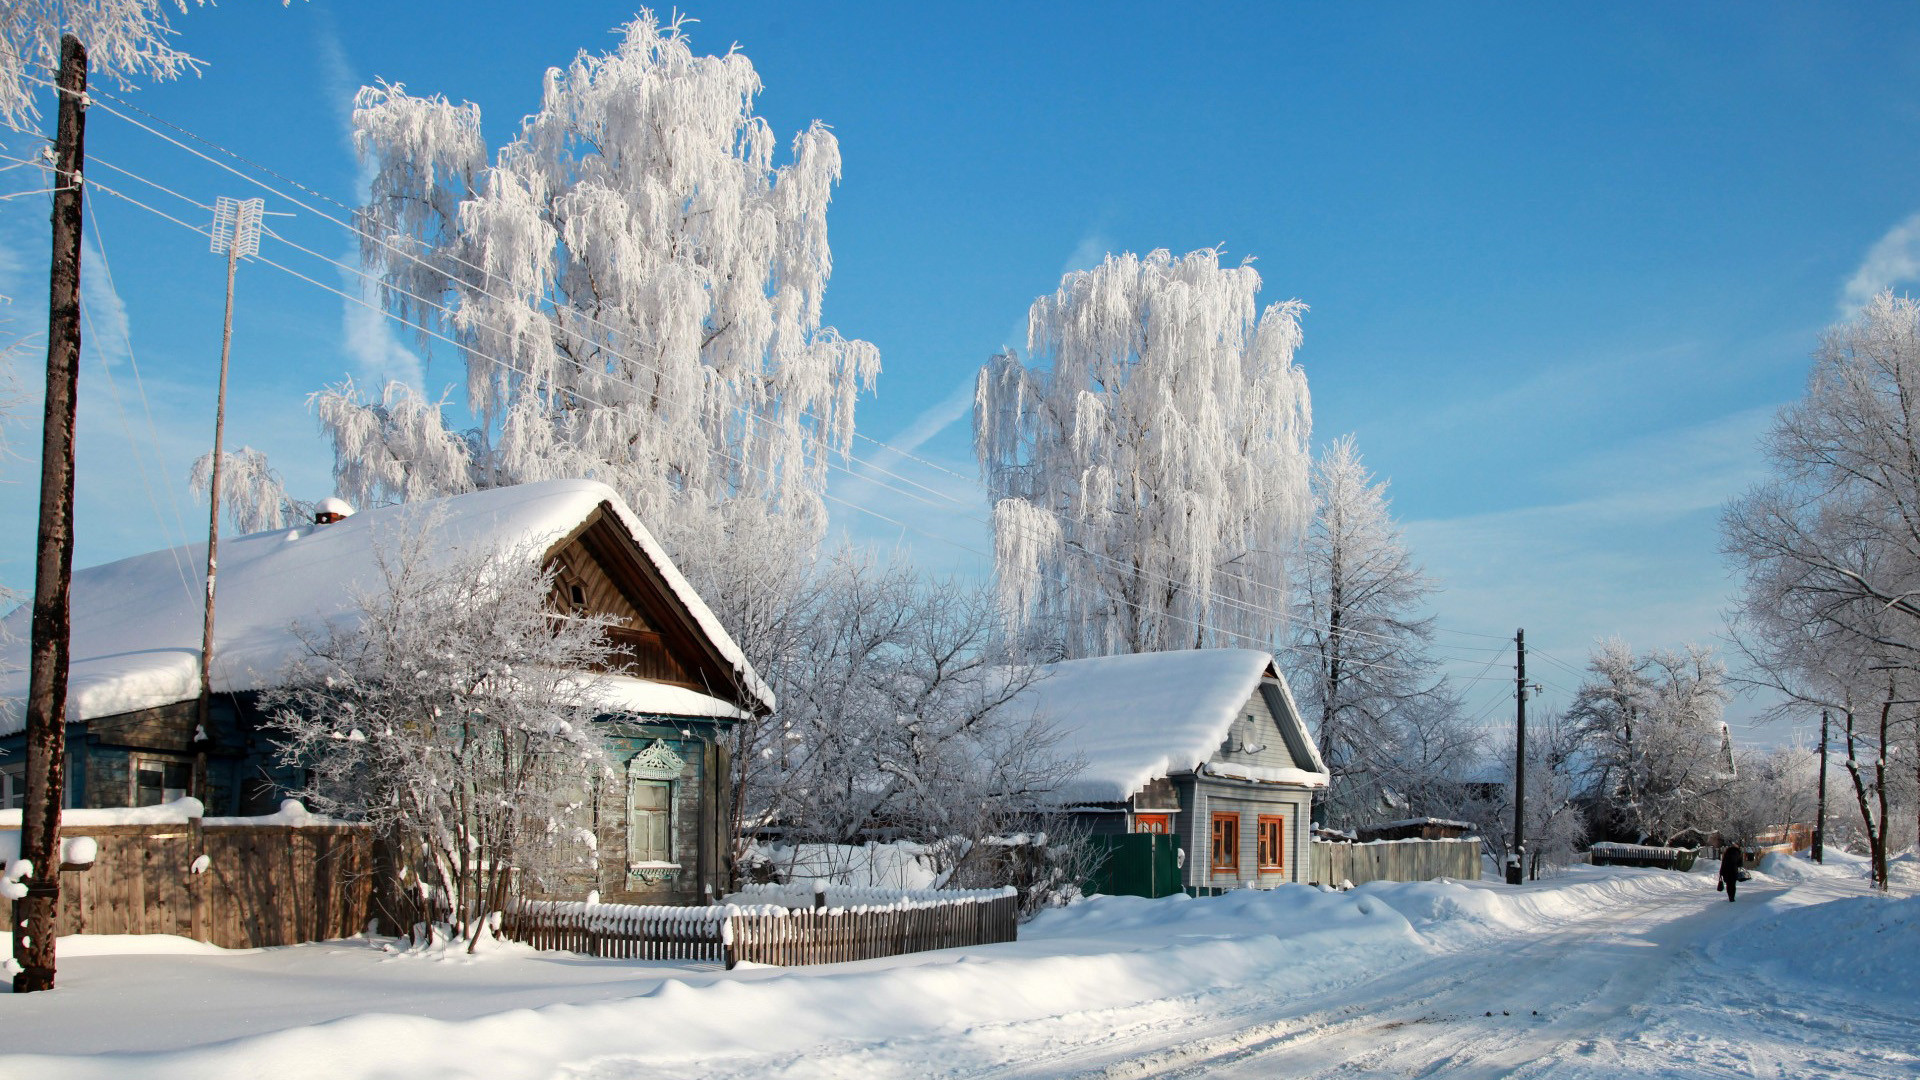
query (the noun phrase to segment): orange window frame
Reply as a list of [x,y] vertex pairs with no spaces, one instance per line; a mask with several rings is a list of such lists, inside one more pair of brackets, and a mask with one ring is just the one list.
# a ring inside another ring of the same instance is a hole
[[1236,812],[1214,812],[1211,817],[1212,839],[1212,857],[1211,868],[1213,873],[1233,873],[1239,870],[1239,837],[1240,815]]
[[1285,817],[1277,815],[1261,815],[1258,820],[1258,863],[1260,871],[1284,871],[1285,837]]
[[1144,833],[1167,834],[1171,832],[1171,815],[1167,813],[1142,813],[1135,816],[1133,832],[1138,833]]

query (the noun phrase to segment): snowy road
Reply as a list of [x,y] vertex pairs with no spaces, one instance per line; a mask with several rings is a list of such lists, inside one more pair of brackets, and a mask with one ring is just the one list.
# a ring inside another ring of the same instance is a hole
[[200,945],[181,955],[74,957],[55,995],[0,996],[0,1076],[205,1080],[233,1076],[343,1080],[468,1076],[502,1080],[798,1080],[911,1077],[939,1080],[1130,1080],[1147,1077],[1840,1077],[1870,1079],[1920,1077],[1920,907],[1911,864],[1894,898],[1870,895],[1854,862],[1820,868],[1798,861],[1756,878],[1733,906],[1716,897],[1708,875],[1586,868],[1517,889],[1491,883],[1374,884],[1346,894],[1296,888],[1199,900],[1103,898],[1042,915],[1015,943],[813,968],[719,971],[655,962],[598,961],[507,946],[483,957],[394,955],[367,941],[230,953]]
[[[1871,896],[1854,881],[1820,880],[1793,888],[1761,885],[1734,905],[1700,889],[1623,898],[1552,925],[1465,944],[1439,955],[1308,996],[1272,995],[1255,986],[1204,993],[1196,998],[975,1028],[953,1035],[817,1046],[808,1052],[709,1072],[714,1077],[924,1076],[1008,1080],[1175,1077],[1451,1077],[1455,1078],[1684,1076],[1901,1078],[1920,1076],[1920,1017],[1911,998],[1876,1011],[1869,995],[1823,993],[1803,985],[1785,989],[1719,953],[1719,945],[1778,917],[1782,900],[1797,906]],[[578,1075],[602,1080],[657,1075],[637,1061],[605,1062]]]

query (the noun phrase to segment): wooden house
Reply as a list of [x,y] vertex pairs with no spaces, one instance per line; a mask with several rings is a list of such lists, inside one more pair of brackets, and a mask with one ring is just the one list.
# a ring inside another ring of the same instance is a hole
[[[698,902],[725,889],[728,879],[729,765],[722,736],[732,723],[771,711],[774,699],[725,630],[614,491],[592,481],[550,481],[362,512],[328,522],[222,540],[209,724],[198,724],[202,544],[156,552],[77,572],[73,580],[67,806],[138,807],[192,794],[215,816],[269,812],[299,780],[277,761],[258,701],[301,648],[296,623],[310,627],[357,617],[352,597],[383,582],[375,556],[381,539],[428,520],[447,550],[530,552],[556,571],[553,608],[611,616],[621,668],[607,677],[610,704],[600,728],[621,772],[594,792],[601,870],[579,889],[596,888],[607,901]],[[24,607],[7,619],[12,636],[0,666],[0,760],[0,799],[17,806],[28,611]]]
[[1059,798],[1096,834],[1164,833],[1174,837],[1181,886],[1193,894],[1306,881],[1310,874],[1310,833],[1313,792],[1325,789],[1329,776],[1272,655],[1253,650],[1202,649],[1074,660],[1050,665],[1019,701],[1043,715],[1060,735],[1059,752],[1084,762],[1080,776]]

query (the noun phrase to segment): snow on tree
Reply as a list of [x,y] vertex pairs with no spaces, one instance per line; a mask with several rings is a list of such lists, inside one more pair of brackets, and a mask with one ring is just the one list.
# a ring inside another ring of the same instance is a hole
[[[1589,823],[1582,807],[1584,734],[1561,713],[1548,711],[1529,718],[1528,728],[1524,822],[1528,877],[1533,878],[1578,861],[1580,846],[1587,837]],[[1475,823],[1488,853],[1498,865],[1505,865],[1512,843],[1515,747],[1513,734],[1507,731],[1488,748],[1493,757],[1481,777],[1500,777],[1499,784],[1476,783],[1477,795],[1464,801],[1458,816]]]
[[1839,720],[1847,753],[1844,765],[1852,782],[1877,881],[1885,887],[1895,786],[1903,783],[1896,745],[1910,736],[1920,751],[1920,726],[1908,704],[1920,694],[1920,482],[1920,437],[1912,404],[1920,394],[1920,302],[1882,292],[1855,316],[1829,329],[1817,350],[1804,397],[1783,408],[1764,444],[1773,475],[1728,506],[1722,522],[1723,548],[1743,582],[1732,620],[1736,644],[1751,662],[1754,682],[1779,694],[1774,714],[1804,716],[1825,707]]
[[190,9],[185,0],[36,0],[20,0],[0,7],[0,116],[18,125],[30,122],[38,116],[36,97],[59,64],[61,36],[70,32],[87,47],[90,77],[129,88],[135,75],[165,80],[190,71],[197,74],[201,63],[173,46],[168,7],[184,13]]
[[1589,676],[1580,686],[1566,718],[1581,735],[1591,781],[1590,794],[1611,817],[1610,824],[1639,842],[1664,843],[1688,829],[1713,830],[1722,824],[1726,795],[1735,779],[1729,739],[1721,717],[1728,698],[1724,667],[1707,648],[1689,644],[1680,649],[1636,654],[1626,642],[1616,638],[1601,643],[1589,657]]
[[1217,645],[1274,649],[1284,640],[1286,561],[1312,516],[1308,477],[1309,401],[1305,375],[1292,361],[1301,340],[1298,300],[1257,307],[1260,278],[1250,265],[1223,269],[1216,249],[1175,257],[1164,250],[1107,257],[1099,267],[1066,274],[1054,295],[1037,299],[1029,312],[1028,367],[1011,350],[990,358],[977,379],[975,447],[992,499],[998,593],[1013,622],[1067,658]]
[[478,107],[385,84],[360,90],[354,116],[357,145],[374,170],[363,213],[363,259],[382,274],[384,303],[398,316],[459,344],[472,431],[450,431],[438,406],[395,384],[367,398],[349,383],[317,395],[316,411],[335,444],[340,494],[363,505],[557,477],[589,476],[610,484],[661,534],[696,581],[706,578],[702,562],[740,521],[770,518],[786,527],[779,551],[810,551],[825,527],[824,487],[829,455],[847,450],[858,395],[871,387],[879,366],[877,349],[822,325],[821,303],[831,268],[825,214],[842,166],[836,139],[817,121],[793,140],[791,161],[776,167],[774,133],[752,110],[760,79],[745,55],[696,56],[678,18],[664,24],[643,10],[610,55],[580,54],[567,68],[548,71],[541,107],[489,158]]
[[1421,615],[1435,587],[1411,557],[1400,528],[1391,516],[1385,481],[1375,482],[1349,434],[1335,441],[1313,467],[1312,486],[1318,508],[1292,572],[1298,606],[1288,653],[1289,682],[1303,711],[1316,728],[1322,757],[1329,767],[1328,820],[1335,825],[1361,824],[1390,809],[1415,812],[1407,801],[1415,788],[1427,799],[1444,797],[1429,788],[1460,772],[1477,748],[1475,735],[1459,721],[1457,701],[1427,651],[1432,639],[1432,617]]
[[1045,718],[1001,709],[1037,677],[1034,666],[1005,660],[998,649],[999,615],[990,590],[948,580],[930,580],[902,561],[881,565],[865,554],[843,551],[821,562],[784,662],[769,669],[782,709],[757,731],[742,724],[738,754],[745,766],[746,799],[755,819],[777,826],[789,840],[832,845],[855,845],[880,835],[934,844],[958,883],[984,872],[982,840],[1026,827],[1047,805],[1046,795],[1072,779],[1078,764],[1062,755]]
[[[304,523],[311,520],[311,510],[306,504],[289,496],[278,472],[270,467],[265,452],[244,445],[237,451],[224,452],[222,456],[222,500],[230,522],[238,533],[245,534],[284,528],[291,522]],[[210,450],[194,462],[189,475],[189,486],[196,496],[206,498],[210,489],[213,454]]]
[[603,620],[585,616],[554,617],[547,605],[554,578],[534,550],[435,555],[444,542],[431,519],[376,549],[383,584],[354,598],[361,617],[342,626],[305,628],[306,657],[292,663],[282,686],[266,696],[283,764],[306,771],[309,781],[295,795],[324,812],[368,821],[402,861],[400,872],[429,920],[447,919],[472,949],[489,914],[503,910],[513,896],[541,890],[593,858],[589,784],[610,774],[605,752],[591,726],[599,711],[600,679],[590,673],[612,660]]

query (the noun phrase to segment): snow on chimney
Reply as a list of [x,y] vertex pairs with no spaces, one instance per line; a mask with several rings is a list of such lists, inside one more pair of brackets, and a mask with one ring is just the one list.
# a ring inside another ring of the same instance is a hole
[[315,510],[314,519],[315,525],[325,525],[341,520],[355,513],[354,508],[344,500],[337,497],[329,497],[320,501]]

